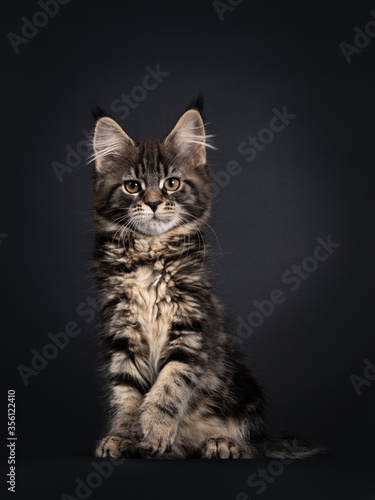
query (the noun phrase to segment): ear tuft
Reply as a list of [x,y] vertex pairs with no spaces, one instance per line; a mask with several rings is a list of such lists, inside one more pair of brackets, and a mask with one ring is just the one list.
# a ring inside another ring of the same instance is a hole
[[204,99],[202,94],[200,93],[194,101],[192,102],[191,103],[186,110],[187,111],[191,109],[194,109],[198,111],[202,118],[203,118],[204,104]]
[[94,119],[95,123],[101,118],[104,117],[111,117],[110,114],[106,112],[106,110],[97,104],[95,103],[93,103],[91,111],[92,111],[92,115]]

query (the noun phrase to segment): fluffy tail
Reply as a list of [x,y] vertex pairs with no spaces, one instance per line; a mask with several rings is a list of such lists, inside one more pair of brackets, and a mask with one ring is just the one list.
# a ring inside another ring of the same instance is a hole
[[323,446],[312,445],[305,442],[294,436],[288,435],[282,436],[270,436],[267,448],[265,451],[265,455],[269,458],[274,458],[279,459],[290,458],[294,459],[298,458],[308,458],[325,453],[329,450]]

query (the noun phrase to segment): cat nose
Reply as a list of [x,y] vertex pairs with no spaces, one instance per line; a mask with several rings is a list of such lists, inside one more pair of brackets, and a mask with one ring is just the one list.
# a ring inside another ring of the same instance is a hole
[[154,211],[152,212],[156,212],[157,206],[163,202],[160,200],[156,201],[154,201],[144,202]]

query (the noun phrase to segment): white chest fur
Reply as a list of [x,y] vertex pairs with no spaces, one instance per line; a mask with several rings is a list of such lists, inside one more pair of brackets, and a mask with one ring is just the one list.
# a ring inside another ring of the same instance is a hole
[[133,318],[137,321],[141,328],[142,335],[148,344],[149,348],[149,362],[155,374],[156,373],[159,360],[162,352],[167,340],[169,330],[177,310],[177,306],[176,302],[172,300],[171,279],[170,275],[164,270],[161,262],[157,261],[152,265],[140,266],[136,271],[133,278],[127,282],[127,291],[131,298]]

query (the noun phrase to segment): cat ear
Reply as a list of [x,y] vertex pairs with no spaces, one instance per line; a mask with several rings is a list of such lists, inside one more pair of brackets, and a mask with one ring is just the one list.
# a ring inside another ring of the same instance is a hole
[[165,144],[173,144],[177,152],[178,157],[183,158],[192,162],[196,165],[200,165],[206,163],[206,147],[209,146],[206,142],[206,137],[204,125],[200,113],[194,109],[190,109],[182,115],[172,131],[165,139]]
[[93,144],[94,153],[93,157],[95,160],[96,168],[99,170],[104,169],[113,159],[113,157],[122,156],[125,152],[127,148],[135,145],[133,141],[113,119],[109,117],[102,117],[97,121],[95,129]]

